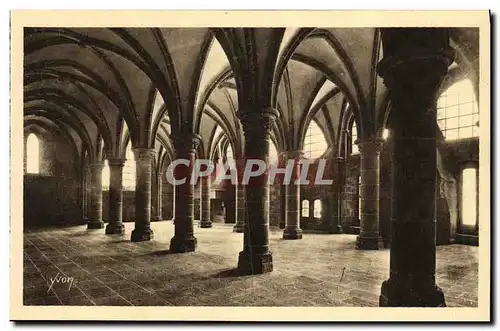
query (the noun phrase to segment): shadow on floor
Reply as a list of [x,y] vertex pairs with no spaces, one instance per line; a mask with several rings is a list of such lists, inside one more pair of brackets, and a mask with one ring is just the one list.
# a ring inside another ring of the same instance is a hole
[[130,243],[130,240],[126,239],[117,239],[119,240],[114,240],[109,243],[111,243],[115,244],[124,243]]
[[169,250],[162,250],[154,251],[150,253],[149,253],[145,255],[158,256],[162,256],[174,254],[179,254],[174,252],[173,252],[168,249]]
[[212,275],[211,277],[214,278],[230,278],[239,277],[248,276],[248,274],[246,274],[241,271],[237,268],[230,268],[232,269],[223,270],[219,272]]
[[159,256],[174,255],[179,254],[196,253],[194,252],[174,252],[169,249],[165,250],[162,250],[154,251],[150,253],[144,254],[146,255],[155,256]]
[[94,235],[96,231],[95,230],[101,230],[99,229],[94,229],[94,230],[90,229],[89,230],[85,230],[85,232],[77,232],[69,234],[68,236],[73,237],[80,237]]

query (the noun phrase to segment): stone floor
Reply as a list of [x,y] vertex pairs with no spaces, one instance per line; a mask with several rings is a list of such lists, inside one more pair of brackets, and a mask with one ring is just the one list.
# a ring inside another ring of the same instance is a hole
[[[103,230],[86,230],[85,226],[32,231],[24,234],[24,305],[112,305],[157,306],[162,305],[197,306],[377,306],[381,282],[389,277],[389,250],[375,251],[358,251],[354,249],[355,235],[345,235],[305,234],[303,240],[287,241],[281,240],[281,231],[271,231],[270,242],[274,263],[274,271],[268,274],[252,276],[238,276],[233,269],[237,264],[237,256],[242,247],[242,234],[233,233],[230,225],[217,225],[210,229],[195,228],[195,234],[198,240],[198,249],[195,253],[169,254],[167,250],[173,233],[173,224],[169,220],[152,224],[156,238],[151,242],[131,243],[129,239],[133,224],[126,223],[126,236],[106,236]],[[450,245],[437,247],[437,282],[443,288],[448,306],[477,306],[478,247]]]

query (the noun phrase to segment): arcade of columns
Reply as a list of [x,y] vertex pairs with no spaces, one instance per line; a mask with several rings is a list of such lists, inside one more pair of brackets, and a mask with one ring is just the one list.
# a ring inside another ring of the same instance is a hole
[[[384,57],[378,65],[378,72],[389,90],[392,109],[390,119],[394,146],[392,150],[393,164],[390,261],[390,278],[383,283],[380,298],[380,306],[445,306],[444,294],[435,282],[436,251],[435,238],[436,128],[436,99],[438,88],[453,58],[446,29],[437,29],[423,34],[416,29],[382,29]],[[269,220],[269,188],[267,184],[268,173],[250,179],[248,186],[237,185],[237,220],[233,231],[244,233],[243,249],[239,255],[238,267],[242,273],[255,274],[273,271],[272,253],[269,248],[268,232]],[[356,249],[377,249],[382,246],[379,234],[379,155],[383,141],[375,137],[358,142],[361,158],[361,230],[356,242]],[[174,177],[187,179],[184,184],[175,186],[175,234],[171,241],[170,250],[178,253],[195,251],[197,242],[193,232],[194,210],[194,187],[190,183],[192,166],[177,166]],[[151,214],[151,175],[155,149],[135,148],[136,171],[135,226],[131,238],[133,242],[153,239],[153,232],[150,226]],[[245,136],[244,159],[268,159],[271,128],[279,113],[275,109],[267,108],[258,111],[239,113]],[[109,223],[106,228],[106,234],[123,234],[122,218],[122,191],[121,184],[124,159],[110,159],[110,188]],[[286,205],[284,239],[302,239],[300,225],[300,185],[286,185]],[[90,204],[88,229],[103,228],[101,177],[103,164],[91,164]],[[177,157],[193,161],[201,137],[190,133],[173,137]],[[201,184],[201,228],[211,227],[209,194],[211,181],[204,179]],[[331,233],[341,233],[339,210],[342,184],[339,190],[332,191],[333,201],[331,208]],[[335,172],[340,179],[345,167],[343,158],[337,158],[334,163]],[[300,158],[301,152],[289,151],[286,156],[295,159]],[[160,214],[161,202],[156,201],[156,216]],[[298,175],[298,165],[294,165],[294,179]],[[258,110],[259,105],[247,105],[249,109]]]

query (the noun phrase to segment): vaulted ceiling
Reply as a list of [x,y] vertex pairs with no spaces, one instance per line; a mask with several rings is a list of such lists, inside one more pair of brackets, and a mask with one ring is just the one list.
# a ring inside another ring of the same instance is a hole
[[[25,126],[59,127],[82,156],[85,151],[93,158],[123,156],[129,139],[135,147],[151,147],[157,149],[159,166],[164,157],[173,158],[174,149],[170,137],[187,131],[201,134],[203,142],[199,153],[210,155],[214,147],[215,133],[218,127],[232,144],[235,157],[241,156],[244,137],[237,113],[252,111],[251,106],[275,107],[281,114],[274,127],[272,138],[279,151],[301,149],[304,135],[311,120],[315,120],[323,131],[328,144],[338,147],[341,128],[345,127],[346,112],[356,119],[360,136],[376,134],[383,128],[387,110],[387,91],[376,71],[376,65],[383,56],[379,28],[350,28],[224,29],[188,28],[26,28],[24,40],[24,104]],[[456,79],[467,77],[478,87],[479,58],[478,29],[451,29],[451,44],[457,51],[456,63],[451,67],[447,84]]]

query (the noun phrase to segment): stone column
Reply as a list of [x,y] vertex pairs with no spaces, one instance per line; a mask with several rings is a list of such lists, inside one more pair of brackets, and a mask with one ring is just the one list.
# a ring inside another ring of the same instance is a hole
[[147,241],[153,239],[153,232],[150,226],[151,214],[151,181],[152,163],[154,159],[155,150],[151,148],[134,148],[133,150],[136,164],[136,178],[135,201],[135,228],[132,232],[131,239],[132,242]]
[[99,229],[104,228],[104,223],[102,219],[102,172],[104,165],[103,163],[95,163],[90,165],[91,175],[91,187],[89,217],[88,229]]
[[382,140],[375,139],[357,142],[360,152],[360,183],[359,193],[361,206],[360,207],[360,233],[356,241],[356,249],[365,250],[376,250],[383,247],[383,241],[379,233],[379,201],[380,171],[380,153],[382,146]]
[[175,211],[174,220],[175,232],[170,244],[170,251],[176,253],[182,253],[196,251],[197,241],[194,235],[194,186],[191,182],[192,172],[195,159],[195,152],[201,141],[201,136],[190,133],[184,133],[173,138],[177,159],[185,159],[189,161],[189,166],[177,165],[174,170],[174,175],[176,179],[185,179],[185,184],[175,185]]
[[389,118],[393,143],[393,168],[390,257],[390,278],[382,283],[380,306],[433,307],[446,306],[443,292],[435,283],[436,256],[436,223],[435,219],[436,199],[436,104],[438,89],[447,72],[447,68],[453,61],[453,52],[449,45],[449,37],[446,29],[407,29],[382,29],[382,37],[384,48],[384,59],[379,63],[378,70],[389,90],[392,110]]
[[162,213],[165,212],[164,217],[167,220],[173,220],[174,216],[174,188],[171,183],[165,182],[165,198],[166,196],[165,205],[163,209],[162,207]]
[[87,224],[88,222],[88,209],[89,203],[88,192],[89,174],[89,170],[88,166],[85,162],[82,167],[82,220],[82,224]]
[[290,182],[285,184],[285,210],[285,228],[283,234],[283,239],[302,239],[302,231],[300,227],[301,200],[300,197],[300,184],[297,182],[300,177],[300,159],[302,158],[303,152],[298,151],[287,152],[287,160],[285,160],[285,164],[291,159],[295,160]]
[[124,234],[124,226],[122,222],[122,208],[123,198],[122,183],[123,167],[126,159],[117,158],[108,159],[108,164],[110,171],[109,200],[109,222],[104,233],[109,234]]
[[163,220],[162,213],[162,181],[162,173],[160,172],[154,176],[155,182],[154,190],[155,194],[153,194],[154,198],[154,204],[155,206],[154,211],[155,215],[153,215],[151,222],[161,221]]
[[[269,196],[268,173],[266,170],[262,175],[250,178],[249,183],[245,186],[246,208],[246,215],[244,231],[244,244],[243,251],[239,253],[238,267],[242,273],[253,274],[259,274],[273,271],[272,255],[269,249]],[[257,112],[252,112],[240,113],[240,119],[243,126],[245,137],[245,160],[256,159],[264,160],[269,165],[269,147],[270,133],[272,126],[279,114],[275,109],[268,108]]]
[[210,188],[211,180],[210,176],[206,176],[201,178],[201,213],[200,228],[211,228],[212,224],[210,216]]
[[[246,213],[245,207],[246,203],[245,196],[245,188],[243,184],[242,186],[241,179],[242,178],[238,178],[238,182],[236,190],[237,190],[236,205],[236,223],[233,228],[233,232],[242,233],[244,233],[245,221],[245,211]],[[240,170],[243,171],[243,169]]]

